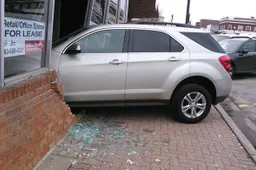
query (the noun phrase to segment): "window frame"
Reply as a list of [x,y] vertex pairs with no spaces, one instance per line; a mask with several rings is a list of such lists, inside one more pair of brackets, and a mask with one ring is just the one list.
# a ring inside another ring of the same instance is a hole
[[[225,53],[224,49],[221,46],[214,38],[209,32],[195,32],[183,31],[185,32],[180,32],[181,34],[194,42],[204,48],[212,52],[223,53]],[[196,38],[192,36],[196,36],[194,35],[198,36],[196,35],[205,36],[210,36],[205,38],[210,38],[211,40],[209,41],[209,39],[205,42],[205,41],[202,42],[199,38],[199,40]],[[207,42],[211,42],[210,46],[209,47],[209,43],[205,43]],[[212,48],[212,46],[213,44],[214,48]]]
[[[183,46],[180,42],[173,38],[173,36],[171,36],[168,34],[166,35],[169,35],[169,43],[170,47],[169,52],[172,53],[183,53],[185,49],[184,44]],[[172,40],[174,40],[178,43],[183,47],[183,50],[179,52],[173,52],[172,49]]]
[[4,20],[5,10],[4,8],[5,4],[5,0],[1,0],[0,3],[0,86],[4,86],[4,29],[3,24],[4,26]]
[[[130,29],[129,48],[129,53],[182,53],[186,50],[186,46],[178,40],[175,37],[171,35],[167,32],[159,30],[143,29],[137,28],[133,28],[135,29]],[[168,37],[169,35],[169,52],[134,52],[134,31],[149,31],[162,33],[167,35]],[[180,52],[172,52],[171,49],[171,38],[180,44],[183,48],[184,49]]]
[[[246,26],[245,31],[246,31],[250,32],[252,28],[251,26]],[[246,29],[249,28],[251,29]]]
[[237,28],[238,31],[243,31],[243,25],[238,25]]
[[49,64],[51,55],[52,43],[53,26],[54,8],[54,1],[50,1],[44,0],[45,4],[45,10],[44,14],[45,20],[45,48],[42,56],[41,63],[41,68],[34,70],[21,74],[6,78],[4,78],[4,48],[3,43],[5,38],[4,35],[4,27],[5,7],[5,0],[2,0],[0,3],[0,42],[0,72],[0,87],[9,86],[26,80],[32,77],[45,73],[49,71]]
[[[227,27],[228,30],[232,30],[233,29],[233,25],[232,24],[228,24],[228,28]],[[231,26],[231,29],[228,29],[230,28]]]
[[[129,52],[128,51],[129,40],[130,32],[129,34],[129,29],[125,28],[105,28],[101,29],[98,29],[94,30],[87,32],[89,31],[85,31],[83,35],[77,38],[72,41],[67,45],[66,46],[62,51],[61,54],[66,54],[67,49],[71,46],[75,44],[75,43],[88,36],[94,34],[98,32],[110,30],[125,30],[125,35],[124,40],[123,51],[121,53]],[[119,53],[121,52],[117,52],[115,53]],[[92,52],[91,54],[93,54]],[[99,52],[98,54],[100,54]],[[111,54],[110,52],[109,54]]]
[[[106,22],[108,22],[112,23],[110,19],[111,19],[111,17],[115,18],[115,22],[113,24],[117,23],[118,21],[118,11],[119,1],[117,1],[117,5],[114,1],[108,0],[109,2],[107,9],[106,16]],[[115,9],[113,10],[116,10],[116,14],[114,16],[111,12],[110,14],[110,9],[111,7]]]

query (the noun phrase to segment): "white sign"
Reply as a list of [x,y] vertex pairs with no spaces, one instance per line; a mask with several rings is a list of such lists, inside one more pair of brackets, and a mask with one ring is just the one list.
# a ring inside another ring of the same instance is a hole
[[4,33],[5,37],[4,42],[4,57],[10,57],[23,55],[35,53],[40,53],[44,51],[45,28],[45,24],[40,22],[29,20],[19,19],[15,18],[5,17],[4,20],[4,26],[5,28]]

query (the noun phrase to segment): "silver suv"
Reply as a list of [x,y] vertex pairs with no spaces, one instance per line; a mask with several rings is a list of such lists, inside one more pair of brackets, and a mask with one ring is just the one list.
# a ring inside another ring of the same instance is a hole
[[208,114],[212,104],[216,104],[226,99],[230,92],[232,82],[228,73],[230,68],[230,59],[219,45],[209,33],[202,30],[178,25],[178,26],[153,25],[142,23],[130,24],[104,25],[82,30],[70,35],[55,43],[52,53],[51,62],[51,68],[57,70],[59,77],[64,89],[64,97],[66,102],[72,106],[118,106],[139,105],[171,104],[171,111],[180,121],[188,123],[196,123],[204,119]]

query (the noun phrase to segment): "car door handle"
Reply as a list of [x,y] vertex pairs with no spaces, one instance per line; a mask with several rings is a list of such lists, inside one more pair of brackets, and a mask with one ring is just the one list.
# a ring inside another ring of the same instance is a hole
[[180,59],[176,57],[173,56],[167,59],[169,60],[167,61],[174,62],[180,61]]
[[121,61],[117,59],[115,59],[111,61],[110,60],[109,64],[116,65],[123,64],[124,62],[125,61]]

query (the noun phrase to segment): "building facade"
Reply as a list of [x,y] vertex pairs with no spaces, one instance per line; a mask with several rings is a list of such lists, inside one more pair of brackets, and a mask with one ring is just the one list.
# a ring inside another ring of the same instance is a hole
[[129,2],[129,0],[78,0],[74,1],[66,0],[55,0],[54,26],[53,31],[53,42],[77,30],[91,25],[106,24],[110,24],[123,23],[127,22]]
[[128,20],[131,21],[133,19],[138,18],[142,19],[143,18],[159,18],[159,13],[157,9],[156,8],[156,0],[129,0],[129,5]]
[[54,1],[46,0],[1,0],[0,3],[0,169],[4,170],[15,169],[32,169],[40,160],[66,133],[76,120],[69,107],[63,101],[63,94],[60,82],[59,82],[55,71],[51,71],[48,67],[51,48],[53,19],[53,11]]
[[[107,24],[124,23],[133,18],[158,18],[159,16],[155,6],[156,0],[146,0],[142,1],[134,0],[76,0],[75,2],[68,0],[55,0],[54,24],[53,31],[53,42],[81,28],[91,26],[89,25]],[[77,10],[71,10],[75,8]]]
[[[56,71],[49,69],[52,46],[52,42],[61,38],[77,30],[91,25],[121,23],[127,23],[129,0],[29,0],[0,0],[0,166],[1,169],[33,169],[40,160],[66,133],[77,119],[71,112],[70,108],[63,101],[63,92],[61,84],[58,79]],[[144,14],[142,13],[136,13],[136,17],[142,18],[155,16],[149,13]],[[150,8],[146,6],[139,6],[146,9],[155,9],[151,4]]]
[[201,19],[200,22],[200,28],[207,28],[208,25],[211,25],[215,27],[215,26],[219,26],[220,22],[219,20],[204,19]]
[[256,19],[254,17],[248,18],[231,17],[225,17],[220,20],[220,29],[223,30],[230,30],[243,31],[252,32],[256,32]]
[[196,22],[195,25],[197,28],[200,28],[200,22]]
[[68,34],[77,30],[91,25],[111,23],[123,23],[127,21],[128,9],[128,0],[76,0],[72,1],[68,0],[39,0],[1,0],[0,3],[0,169],[33,169],[36,165],[43,157],[67,132],[70,128],[78,119],[72,113],[68,105],[63,102],[63,92],[61,84],[58,79],[56,71],[49,69],[52,45],[52,40],[57,40]]

